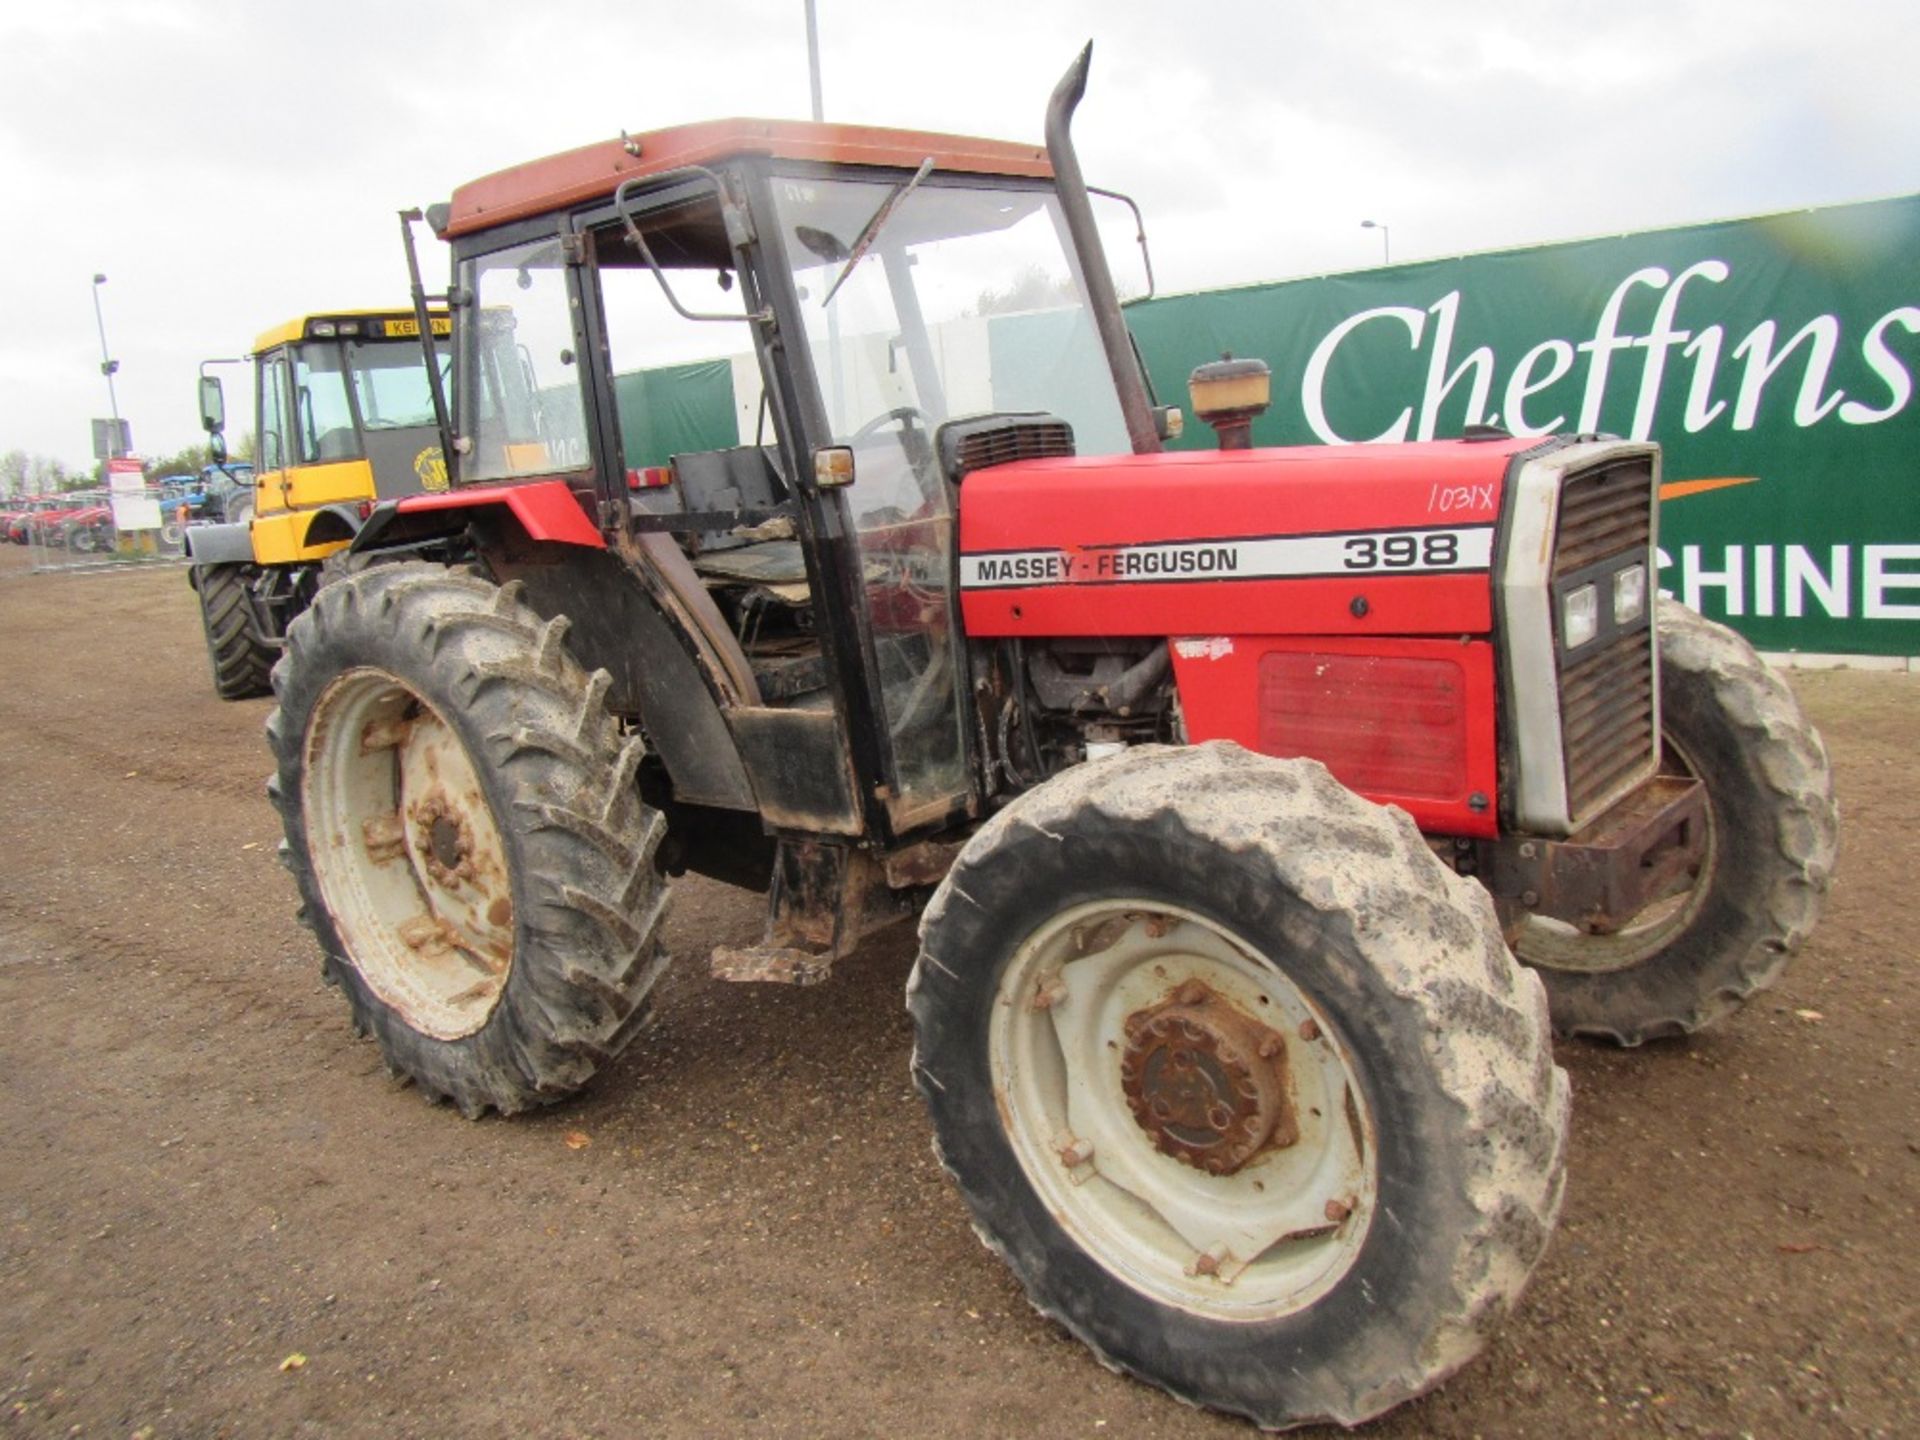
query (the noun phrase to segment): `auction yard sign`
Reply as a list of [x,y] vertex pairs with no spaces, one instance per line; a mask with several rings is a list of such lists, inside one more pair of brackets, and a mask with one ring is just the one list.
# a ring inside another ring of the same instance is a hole
[[[1163,401],[1183,398],[1190,368],[1224,353],[1265,358],[1274,368],[1274,406],[1255,426],[1256,444],[1351,443],[1456,437],[1470,424],[1499,425],[1517,435],[1597,431],[1659,441],[1664,453],[1660,538],[1662,586],[1767,649],[1920,656],[1920,415],[1913,378],[1920,367],[1920,195],[1883,201],[1394,267],[1390,269],[1158,299],[1129,306],[1129,317]],[[1181,445],[1212,444],[1210,431],[1193,424]]]

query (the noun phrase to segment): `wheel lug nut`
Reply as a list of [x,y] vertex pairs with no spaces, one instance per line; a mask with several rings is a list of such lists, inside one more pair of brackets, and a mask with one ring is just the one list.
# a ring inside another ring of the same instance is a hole
[[1324,1213],[1328,1221],[1337,1225],[1343,1222],[1352,1213],[1353,1205],[1348,1201],[1336,1198],[1327,1200],[1324,1209]]
[[1309,1018],[1302,1022],[1298,1028],[1298,1033],[1301,1039],[1307,1041],[1312,1041],[1318,1038],[1321,1032],[1315,1019]]

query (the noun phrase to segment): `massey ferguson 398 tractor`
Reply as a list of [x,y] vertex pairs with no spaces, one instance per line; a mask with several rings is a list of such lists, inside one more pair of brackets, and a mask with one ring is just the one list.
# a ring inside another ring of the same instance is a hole
[[[1737,637],[1655,594],[1656,448],[1592,435],[1337,448],[1172,451],[1127,333],[1067,130],[1087,76],[1084,54],[1053,95],[1045,147],[821,124],[721,121],[614,140],[480,179],[427,216],[452,247],[451,488],[378,506],[351,544],[370,563],[322,589],[289,630],[269,729],[289,860],[331,977],[395,1070],[469,1114],[517,1111],[574,1093],[645,1027],[671,877],[689,869],[768,892],[765,938],[711,957],[725,979],[816,983],[866,935],[924,905],[912,982],[913,1074],[977,1230],[1048,1313],[1115,1367],[1269,1427],[1364,1420],[1430,1387],[1473,1356],[1544,1250],[1561,1198],[1568,1085],[1550,1054],[1550,1028],[1631,1044],[1704,1026],[1771,981],[1812,925],[1837,838],[1826,756],[1789,693]],[[680,451],[642,385],[649,366],[750,348],[763,392],[754,444]],[[1232,362],[1197,375],[1194,406],[1234,442],[1261,401],[1252,368]]]

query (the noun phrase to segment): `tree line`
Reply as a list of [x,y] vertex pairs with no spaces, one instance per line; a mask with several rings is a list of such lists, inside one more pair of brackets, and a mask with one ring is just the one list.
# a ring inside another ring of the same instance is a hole
[[[72,469],[59,459],[16,448],[0,454],[0,497],[36,496],[107,487],[105,461],[83,469]],[[197,476],[212,460],[207,444],[199,443],[168,454],[145,458],[143,464],[149,480],[179,475]],[[252,435],[236,436],[232,448],[233,460],[252,460]]]

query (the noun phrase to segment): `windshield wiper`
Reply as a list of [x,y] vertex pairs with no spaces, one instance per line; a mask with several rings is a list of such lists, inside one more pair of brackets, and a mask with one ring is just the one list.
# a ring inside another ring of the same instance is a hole
[[933,170],[935,162],[932,156],[924,159],[913,177],[890,193],[873,214],[850,249],[846,263],[821,302],[823,309],[829,303],[856,266],[870,248],[895,209]]

